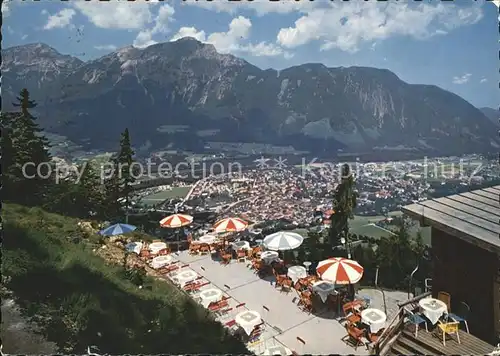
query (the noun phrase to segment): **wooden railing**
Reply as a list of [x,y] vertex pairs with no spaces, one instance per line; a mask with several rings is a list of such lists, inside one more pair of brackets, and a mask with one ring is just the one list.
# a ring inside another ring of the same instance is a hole
[[372,345],[372,354],[381,355],[381,351],[385,351],[384,349],[393,338],[397,334],[402,330],[404,324],[405,312],[404,308],[408,305],[413,304],[426,297],[430,296],[432,292],[427,292],[417,296],[413,298],[398,304],[399,309],[398,311],[391,320],[376,342]]

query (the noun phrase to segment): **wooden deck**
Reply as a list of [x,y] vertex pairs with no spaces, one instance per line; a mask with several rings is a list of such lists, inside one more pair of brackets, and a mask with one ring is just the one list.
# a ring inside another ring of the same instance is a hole
[[458,343],[456,336],[447,336],[445,347],[442,342],[442,337],[433,331],[426,332],[425,329],[419,331],[418,338],[415,338],[413,329],[404,329],[393,345],[390,354],[395,355],[410,355],[414,354],[433,355],[485,355],[491,353],[495,347],[462,330],[459,333],[461,344]]
[[425,226],[432,226],[440,230],[444,231],[490,251],[500,253],[500,186],[493,187],[445,197],[436,199],[431,199],[403,207],[402,211],[414,218],[419,220]]

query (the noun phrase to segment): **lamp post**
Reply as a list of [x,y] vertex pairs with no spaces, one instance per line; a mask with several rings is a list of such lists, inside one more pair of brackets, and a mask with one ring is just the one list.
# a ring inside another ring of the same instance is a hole
[[387,308],[385,294],[383,289],[378,286],[379,269],[378,265],[376,269],[375,281],[375,285],[376,289],[380,290],[382,294],[384,306],[384,312],[387,316]]
[[408,292],[408,299],[410,299],[410,295],[411,291],[412,282],[414,274],[418,271],[419,267],[419,266],[418,262],[415,268],[410,275],[409,281]]
[[351,255],[349,245],[344,237],[342,237],[340,241],[341,241],[342,245],[343,245],[347,252],[347,258],[350,259],[351,259]]

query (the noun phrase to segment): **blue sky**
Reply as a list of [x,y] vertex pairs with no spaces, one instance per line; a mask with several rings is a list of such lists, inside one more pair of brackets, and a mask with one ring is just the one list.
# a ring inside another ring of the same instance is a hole
[[67,2],[56,1],[24,2],[13,0],[4,3],[3,47],[38,42],[46,43],[62,53],[77,56],[84,60],[100,57],[118,48],[130,45],[141,47],[186,36],[190,36],[215,45],[218,51],[237,55],[264,69],[269,67],[280,69],[309,62],[320,62],[330,67],[367,66],[389,69],[409,83],[434,84],[458,94],[478,107],[487,106],[496,108],[499,104],[498,7],[487,1],[457,0],[453,2],[429,1],[414,2],[338,1],[305,1],[283,0],[276,2],[262,0],[231,2],[227,0],[148,2],[138,0],[134,3],[112,0],[108,3],[74,0]]

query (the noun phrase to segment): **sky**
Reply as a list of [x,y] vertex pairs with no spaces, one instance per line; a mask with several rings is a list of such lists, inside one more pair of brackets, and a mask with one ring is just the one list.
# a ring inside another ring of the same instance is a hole
[[263,69],[281,69],[305,63],[322,63],[329,67],[365,66],[389,69],[401,79],[411,84],[432,84],[455,93],[477,106],[499,108],[499,9],[495,4],[484,0],[426,1],[390,1],[385,2],[353,0],[348,2],[320,0],[312,1],[228,0],[124,1],[112,0],[105,2],[76,0],[66,1],[45,0],[40,2],[12,0],[3,2],[3,47],[39,42],[46,43],[62,53],[76,56],[83,60],[95,59],[119,48],[131,45],[139,48],[188,36],[214,45],[219,52],[234,54]]

